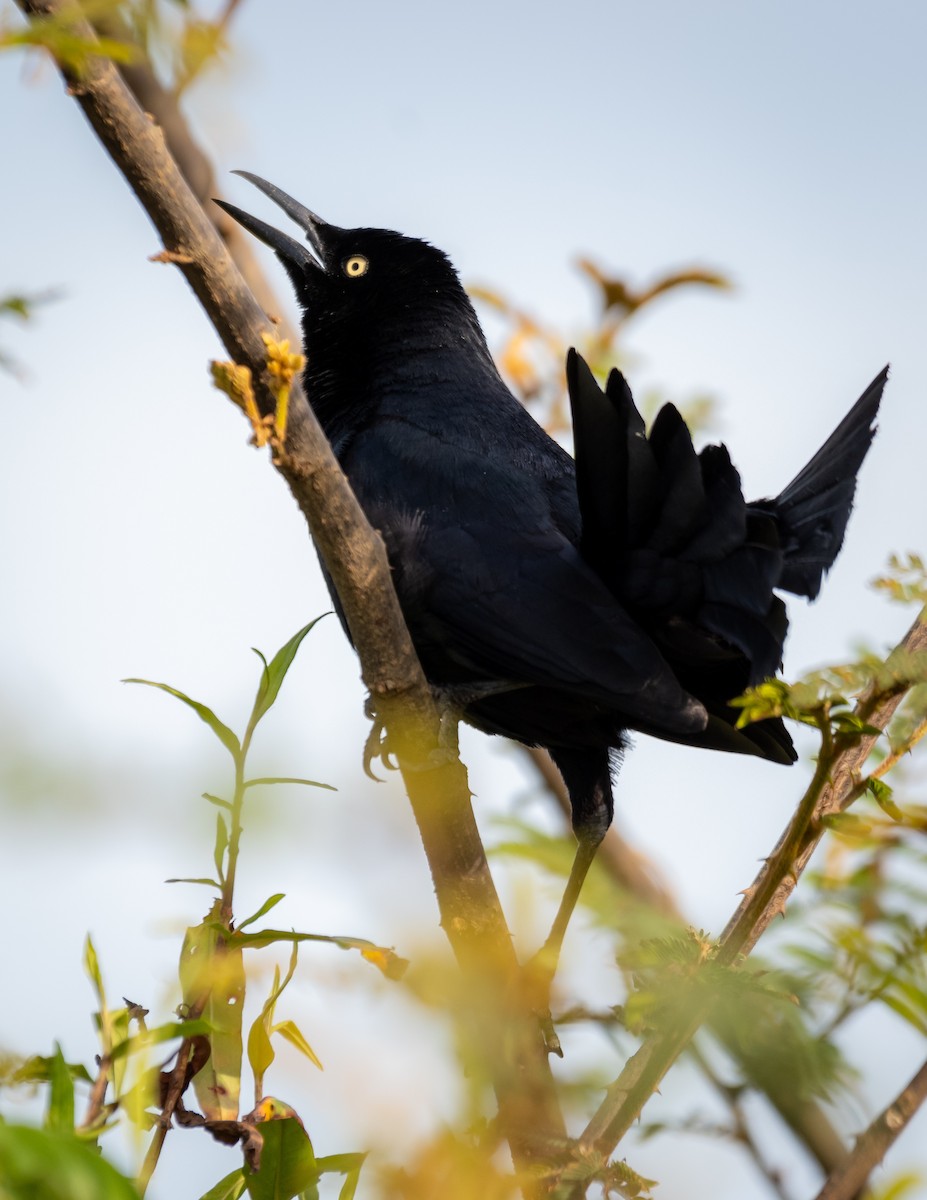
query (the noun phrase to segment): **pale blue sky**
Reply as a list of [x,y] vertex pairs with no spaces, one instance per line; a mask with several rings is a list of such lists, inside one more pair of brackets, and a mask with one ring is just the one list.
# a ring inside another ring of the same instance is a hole
[[[894,641],[909,620],[866,590],[890,550],[927,549],[924,471],[927,417],[924,59],[927,9],[908,3],[521,3],[316,5],[250,0],[233,32],[240,51],[219,83],[192,98],[192,112],[230,200],[269,216],[261,197],[226,172],[242,166],[275,181],[336,224],[390,226],[441,245],[469,281],[490,283],[567,332],[589,319],[592,294],[571,263],[582,252],[642,280],[664,268],[697,262],[730,272],[739,287],[734,295],[683,295],[655,308],[632,333],[631,387],[664,386],[678,397],[707,388],[719,397],[721,430],[752,496],[779,490],[888,359],[893,365],[878,438],[863,476],[846,549],[817,606],[793,605],[787,674],[845,655],[853,638]],[[0,851],[0,890],[22,915],[11,936],[30,974],[0,997],[0,1040],[38,1051],[55,1032],[87,1056],[79,957],[84,929],[93,927],[116,992],[154,1001],[174,958],[175,942],[149,937],[156,911],[192,920],[203,897],[164,891],[163,876],[205,873],[207,819],[188,797],[221,784],[220,760],[205,758],[202,728],[165,698],[119,685],[128,674],[169,680],[240,721],[254,679],[249,645],[271,650],[329,604],[300,517],[232,408],[208,388],[207,361],[222,352],[178,273],[146,262],[160,243],[49,66],[0,55],[0,125],[6,174],[0,193],[0,291],[60,289],[62,296],[23,331],[0,325],[0,341],[28,370],[25,386],[0,375],[0,562],[0,713],[8,760],[18,744],[48,763],[48,778],[31,779],[31,807],[9,789],[11,837]],[[396,929],[433,902],[399,793],[364,783],[357,763],[364,733],[357,667],[333,619],[307,641],[268,736],[267,764],[338,783],[338,798],[279,798],[264,826],[243,879],[243,909],[269,889],[289,892],[281,922],[397,941]],[[803,774],[640,741],[617,786],[623,822],[672,875],[696,923],[718,931],[796,798]],[[473,735],[464,739],[481,817],[505,810],[524,783],[504,747]],[[917,1045],[905,1036],[878,1052],[880,1104],[908,1077]],[[350,1107],[333,1066],[311,1094],[335,1138]],[[353,895],[335,872],[362,826],[364,878]],[[310,998],[302,1001],[329,1057],[339,1054],[331,1015]],[[693,1148],[688,1167],[661,1187],[664,1197],[682,1196],[693,1161],[713,1171],[714,1151]],[[763,1194],[724,1158],[725,1197]],[[72,997],[66,1006],[35,1001],[55,988]],[[86,857],[77,885],[67,862],[74,850]],[[72,798],[94,793],[96,822]],[[285,298],[286,279],[268,255],[268,268]],[[128,955],[139,920],[148,943]],[[915,1132],[898,1161],[917,1160]],[[2,21],[19,19],[3,0]]]

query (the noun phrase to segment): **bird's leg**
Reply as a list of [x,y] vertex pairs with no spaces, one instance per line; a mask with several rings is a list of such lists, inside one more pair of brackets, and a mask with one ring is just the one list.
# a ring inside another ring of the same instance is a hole
[[549,1051],[562,1056],[559,1040],[554,1029],[550,1013],[550,991],[557,969],[565,935],[584,883],[598,848],[611,822],[613,809],[608,753],[604,750],[568,751],[551,749],[551,755],[562,774],[571,798],[574,833],[578,843],[568,879],[548,937],[526,967],[535,1006],[540,1013],[545,1040]]

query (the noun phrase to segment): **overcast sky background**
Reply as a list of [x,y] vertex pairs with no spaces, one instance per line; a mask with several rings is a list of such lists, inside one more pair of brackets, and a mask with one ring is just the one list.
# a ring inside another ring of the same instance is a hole
[[[594,296],[572,263],[582,253],[641,282],[664,268],[700,263],[731,274],[735,294],[682,294],[652,308],[630,335],[632,388],[717,395],[720,428],[751,496],[774,494],[794,475],[887,360],[893,371],[844,553],[815,607],[793,602],[786,675],[846,657],[857,640],[893,644],[911,619],[866,588],[892,550],[927,549],[924,509],[927,416],[924,55],[927,9],[908,3],[628,3],[310,4],[251,0],[232,27],[236,52],[224,73],[190,97],[192,118],[232,201],[281,224],[284,219],[229,169],[246,168],[274,181],[337,225],[380,225],[427,238],[450,254],[466,282],[491,284],[566,333],[589,322]],[[19,965],[0,991],[0,1045],[45,1053],[58,1035],[70,1057],[90,1060],[89,993],[80,970],[82,938],[92,929],[112,991],[166,1012],[180,929],[203,914],[205,893],[163,886],[165,876],[208,874],[212,816],[197,794],[223,787],[225,765],[199,721],[165,696],[119,684],[128,675],[170,681],[241,727],[258,677],[250,645],[271,652],[329,603],[300,515],[234,409],[208,386],[207,360],[225,355],[177,271],[146,261],[161,244],[49,65],[10,52],[0,56],[0,121],[5,169],[0,195],[0,291],[60,292],[24,329],[0,324],[0,347],[21,361],[25,382],[0,373],[0,764],[5,962]],[[240,894],[242,913],[281,890],[278,924],[394,942],[434,907],[430,883],[400,791],[366,783],[358,766],[365,727],[357,665],[333,617],[311,633],[256,750],[258,767],[330,781],[340,792],[268,796],[249,823]],[[808,774],[640,740],[617,785],[621,825],[669,875],[694,923],[717,933],[782,826]],[[453,1100],[395,1033],[441,1039],[401,1014],[397,997],[342,953],[304,953],[323,986],[302,985],[291,1006],[328,1069],[305,1082],[288,1059],[269,1089],[298,1103],[323,1154],[355,1148],[343,1138],[418,1137]],[[696,1173],[724,1200],[765,1194],[736,1153],[686,1139],[676,1168],[639,1150],[631,1165],[659,1167],[663,1200],[689,1195]],[[910,1032],[887,1025],[855,1031],[859,1064],[874,1075],[857,1127],[892,1097],[924,1055]],[[531,791],[512,750],[471,733],[463,741],[483,825]],[[188,1157],[175,1147],[151,1196],[194,1195],[234,1165],[227,1150],[197,1145]],[[524,946],[540,936],[545,918],[523,913],[531,879],[520,872],[508,893],[521,913]],[[900,1146],[892,1166],[925,1165],[923,1119]],[[788,1180],[809,1195],[815,1174],[797,1165]],[[287,281],[270,255],[267,268],[288,303]],[[356,1073],[365,1052],[378,1066],[364,1072],[360,1107]],[[350,1049],[338,1030],[346,1013],[355,1021]],[[16,25],[16,9],[2,0],[0,20]]]

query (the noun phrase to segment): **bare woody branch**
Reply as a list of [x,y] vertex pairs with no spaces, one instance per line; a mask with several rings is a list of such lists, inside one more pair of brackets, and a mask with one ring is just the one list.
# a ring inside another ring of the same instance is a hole
[[[520,990],[512,985],[517,962],[473,816],[465,769],[444,747],[437,713],[399,609],[382,540],[367,522],[298,384],[290,396],[286,441],[275,459],[306,519],[325,567],[334,581],[361,664],[363,678],[384,718],[428,856],[445,932],[472,987],[495,1007],[500,1020],[486,1024],[481,1032],[499,1042],[486,1047],[487,1061],[493,1066],[501,1121],[518,1166],[529,1172],[565,1134],[538,1022],[514,1000]],[[67,84],[105,148],[130,185],[216,329],[232,360],[251,369],[262,414],[275,410],[262,337],[269,324],[211,222],[166,148],[164,132],[137,103],[112,63],[97,57],[79,77],[62,68]],[[65,7],[61,0],[16,0],[26,16],[60,16]],[[72,30],[89,43],[95,35],[87,22],[74,20]]]
[[887,1151],[908,1125],[927,1097],[927,1061],[925,1061],[901,1093],[870,1125],[858,1139],[854,1148],[843,1164],[828,1177],[816,1200],[855,1200],[875,1167],[881,1163]]

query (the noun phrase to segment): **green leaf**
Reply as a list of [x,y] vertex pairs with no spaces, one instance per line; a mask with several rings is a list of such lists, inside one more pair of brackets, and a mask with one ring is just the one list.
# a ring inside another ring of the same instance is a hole
[[154,1045],[177,1038],[184,1038],[210,1034],[212,1030],[207,1020],[201,1019],[181,1021],[172,1021],[129,1037],[118,1043],[111,1052],[111,1058],[115,1061],[127,1055]]
[[287,784],[293,784],[319,788],[332,791],[338,791],[333,785],[298,777],[259,777],[245,782],[243,787],[247,788],[266,785]]
[[[12,1084],[40,1082],[50,1082],[52,1076],[54,1056],[47,1057],[35,1055],[24,1061],[15,1071],[12,1076]],[[92,1083],[93,1079],[84,1065],[79,1063],[67,1063],[67,1067],[72,1079],[81,1081],[85,1083]]]
[[238,1168],[222,1179],[203,1195],[199,1200],[236,1200],[243,1195],[246,1189],[246,1182],[243,1168]]
[[391,948],[380,946],[365,939],[349,937],[299,933],[291,931],[270,929],[251,933],[243,933],[237,932],[232,935],[233,939],[246,948],[260,948],[279,942],[299,943],[304,942],[316,942],[335,945],[342,949],[359,951],[366,960],[376,966],[390,979],[397,980],[401,978],[408,966],[408,961],[395,953]]
[[266,1025],[263,1011],[253,1022],[249,1032],[247,1045],[248,1061],[255,1079],[255,1086],[258,1093],[262,1090],[263,1076],[272,1064],[275,1058],[275,1054]]
[[225,872],[223,866],[226,851],[229,845],[229,837],[228,828],[221,812],[217,813],[216,835],[214,849],[214,860],[220,880],[225,878]]
[[191,1011],[200,1011],[210,1028],[209,1039],[211,1053],[207,1062],[193,1078],[194,1088],[204,1114],[210,1120],[237,1120],[242,1057],[242,1013],[245,990],[245,979],[241,949],[216,921],[218,901],[204,922],[187,930],[180,958],[180,978],[184,1002]]
[[298,631],[276,654],[269,664],[259,650],[254,650],[264,664],[264,669],[255,700],[249,724],[250,729],[254,728],[274,703],[287,673],[304,638],[322,617],[318,617]]
[[44,1129],[51,1132],[72,1134],[74,1130],[74,1085],[70,1070],[64,1058],[60,1045],[56,1042],[54,1055],[50,1058],[50,1089],[49,1102]]
[[167,684],[138,678],[127,678],[121,682],[140,684],[161,690],[175,697],[194,710],[197,714],[212,730],[234,758],[238,758],[241,748],[237,736],[207,707]]
[[204,792],[202,795],[208,802],[225,810],[231,811],[234,807],[232,803],[222,798],[209,793]]
[[98,957],[89,933],[85,941],[84,967],[93,985],[101,1010],[106,1010],[106,1001],[104,987]]
[[281,901],[285,898],[285,893],[277,893],[266,900],[262,906],[251,916],[238,924],[238,930],[240,931],[267,913]]
[[893,789],[881,779],[874,777],[869,777],[866,781],[866,788],[874,798],[882,810],[893,820],[897,822],[904,822],[904,815],[893,799]]
[[259,1172],[245,1171],[246,1184],[251,1200],[290,1200],[318,1181],[318,1170],[310,1138],[298,1118],[293,1116],[283,1119],[274,1119],[262,1122],[259,1127],[263,1140]]
[[0,1124],[0,1193],[4,1200],[75,1200],[80,1197],[89,1200],[138,1200],[138,1194],[133,1185],[99,1154],[98,1150],[73,1136],[12,1124]]
[[301,1032],[292,1020],[287,1020],[273,1026],[270,1032],[279,1034],[313,1063],[318,1069],[323,1070],[323,1065]]
[[339,1200],[353,1200],[358,1185],[360,1172],[366,1158],[367,1153],[346,1153],[328,1156],[317,1159],[317,1169],[320,1176],[327,1173],[339,1173],[346,1176],[345,1182],[339,1194]]
[[206,877],[175,877],[165,880],[165,883],[173,884],[174,883],[185,883],[202,885],[215,887],[217,890],[221,890],[221,886],[216,880]]

